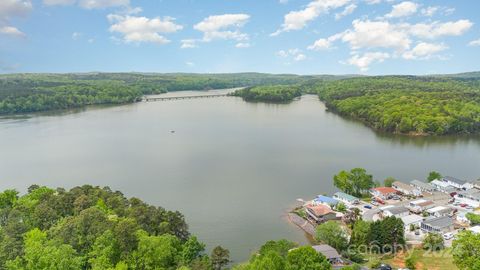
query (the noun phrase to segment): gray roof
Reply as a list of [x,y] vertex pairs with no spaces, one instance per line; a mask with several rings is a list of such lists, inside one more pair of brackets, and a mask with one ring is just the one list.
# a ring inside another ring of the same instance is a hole
[[449,176],[447,176],[443,177],[443,179],[444,181],[448,181],[459,184],[459,185],[463,185],[468,182],[465,181],[460,179],[459,179]]
[[328,259],[332,259],[339,258],[341,257],[337,251],[332,247],[328,245],[322,244],[323,245],[318,245],[312,246],[317,252],[321,253]]
[[443,228],[448,227],[453,225],[454,223],[453,219],[447,216],[443,216],[445,217],[432,218],[424,221],[422,222],[431,226],[431,227],[440,228],[440,229]]
[[410,183],[411,185],[419,187],[426,190],[433,190],[434,188],[433,186],[428,183],[422,182],[418,180],[412,180]]
[[396,181],[392,183],[392,187],[395,186],[397,187],[408,191],[412,191],[414,189],[411,185],[398,181]]
[[336,195],[336,197],[348,200],[348,201],[352,201],[359,200],[359,199],[351,195],[341,192],[337,192],[334,194],[334,198]]
[[388,211],[392,214],[395,215],[402,213],[409,212],[409,211],[406,207],[400,206],[396,207],[391,207],[384,210],[384,211]]

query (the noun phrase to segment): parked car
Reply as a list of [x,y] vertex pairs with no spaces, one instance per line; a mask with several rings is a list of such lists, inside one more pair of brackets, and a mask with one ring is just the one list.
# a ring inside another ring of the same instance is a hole
[[392,267],[390,265],[386,264],[381,264],[379,268],[377,269],[380,270],[392,270]]
[[451,233],[447,233],[443,234],[443,238],[446,240],[449,240],[453,238],[454,236],[454,234],[450,232]]
[[372,209],[372,206],[368,205],[364,205],[364,208],[368,209]]

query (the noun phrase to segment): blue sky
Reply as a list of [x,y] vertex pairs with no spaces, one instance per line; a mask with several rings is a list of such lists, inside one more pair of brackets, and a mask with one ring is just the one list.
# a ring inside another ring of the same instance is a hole
[[211,73],[252,71],[275,73],[319,74],[415,74],[450,73],[480,70],[480,1],[468,0],[406,1],[386,0],[161,0],[0,0],[0,73],[35,72],[86,72],[93,71],[116,72],[207,72]]

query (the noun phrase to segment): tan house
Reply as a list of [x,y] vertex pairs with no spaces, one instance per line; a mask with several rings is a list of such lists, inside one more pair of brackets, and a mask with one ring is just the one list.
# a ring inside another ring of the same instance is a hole
[[324,222],[329,220],[333,220],[336,219],[336,213],[328,206],[320,204],[321,205],[310,205],[305,208],[307,213],[312,219],[318,223]]

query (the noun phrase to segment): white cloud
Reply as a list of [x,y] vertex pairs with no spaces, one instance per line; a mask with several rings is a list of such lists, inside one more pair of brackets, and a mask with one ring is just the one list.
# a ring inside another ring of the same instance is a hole
[[246,42],[242,42],[238,43],[234,46],[237,48],[247,48],[251,47],[250,43]]
[[72,38],[73,40],[77,40],[82,37],[83,34],[78,32],[74,32],[73,34],[72,32]]
[[195,65],[195,63],[188,61],[185,63],[188,67],[194,67]]
[[303,29],[307,24],[309,22],[315,19],[319,16],[327,13],[331,10],[344,6],[350,2],[350,0],[314,0],[307,5],[304,9],[297,11],[292,11],[284,16],[284,22],[279,30],[271,34],[271,36],[275,36],[281,33],[290,31]]
[[161,44],[165,44],[171,42],[161,34],[177,32],[184,27],[175,23],[173,18],[169,17],[162,18],[158,17],[152,19],[144,17],[130,16],[129,15],[125,16],[115,14],[111,14],[107,17],[112,24],[110,27],[110,32],[122,33],[123,41],[127,43],[138,43],[147,42]]
[[289,0],[279,0],[280,5],[281,4],[285,4],[288,3]]
[[350,65],[353,65],[358,67],[362,72],[364,72],[368,71],[370,64],[377,62],[380,63],[387,59],[391,57],[388,53],[380,52],[367,52],[361,56],[359,54],[355,54],[346,62]]
[[121,6],[125,7],[129,7],[130,3],[130,0],[43,0],[44,5],[70,5],[77,4],[81,7],[85,9],[100,9],[112,7],[117,7]]
[[25,35],[24,33],[14,26],[10,25],[10,19],[17,17],[27,16],[32,10],[33,8],[32,2],[29,0],[0,0],[0,34],[8,35],[14,37],[24,37]]
[[1,27],[0,25],[0,34],[11,35],[9,36],[20,37],[24,37],[25,35],[24,33],[19,30],[15,27],[11,26],[5,26]]
[[422,15],[429,17],[431,17],[436,13],[438,12],[440,8],[436,6],[428,6],[430,7],[423,8],[421,11]]
[[307,48],[310,50],[315,50],[319,51],[322,50],[326,50],[332,48],[332,43],[337,40],[343,37],[343,33],[339,33],[331,36],[325,39],[326,38],[322,38],[315,41],[314,44],[311,45]]
[[77,1],[75,0],[43,0],[43,3],[46,5],[52,6],[53,5],[72,5]]
[[480,46],[480,38],[476,40],[474,40],[468,43],[470,44],[467,45],[472,46]]
[[79,6],[86,9],[99,9],[111,7],[122,6],[127,6],[130,4],[130,0],[79,0]]
[[463,34],[473,26],[473,24],[471,21],[463,19],[464,20],[452,21],[443,23],[435,22],[427,24],[423,23],[420,23],[412,25],[402,25],[402,27],[406,27],[411,34],[418,37],[432,39],[437,38],[443,36],[458,36]]
[[369,48],[392,48],[398,50],[405,50],[410,47],[411,41],[407,32],[386,21],[369,21],[355,20],[352,22],[353,26],[353,30],[349,30],[345,31],[342,37],[342,41],[349,43],[352,49]]
[[338,20],[345,16],[349,15],[354,12],[357,7],[357,5],[355,4],[349,4],[351,5],[346,6],[342,12],[338,13],[335,14],[335,19]]
[[381,3],[383,1],[381,0],[365,0],[363,1],[370,5],[377,4]]
[[193,39],[183,39],[185,40],[181,40],[181,47],[179,48],[185,49],[194,48],[198,47],[196,43],[197,43],[197,40]]
[[398,4],[394,5],[391,12],[385,15],[385,17],[390,18],[395,18],[408,16],[412,15],[416,13],[418,8],[418,4],[409,1],[405,1]]
[[239,28],[243,27],[249,20],[250,16],[246,14],[226,14],[222,15],[218,15],[210,16],[206,18],[202,21],[194,25],[194,30],[195,29],[203,33],[203,42],[209,42],[213,40],[224,39],[231,39],[239,41],[247,40],[249,39],[248,35],[239,31]]
[[24,16],[28,14],[33,8],[32,4],[30,0],[1,0],[0,3],[0,20],[5,20],[9,19],[13,17]]
[[437,53],[445,50],[449,48],[443,44],[438,44],[422,42],[418,44],[413,48],[413,49],[406,52],[401,56],[406,59],[429,59]]
[[284,50],[277,51],[276,54],[278,57],[290,59],[294,61],[302,61],[306,59],[307,58],[305,54],[303,54],[301,50],[297,48],[294,49]]

